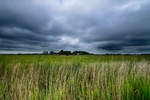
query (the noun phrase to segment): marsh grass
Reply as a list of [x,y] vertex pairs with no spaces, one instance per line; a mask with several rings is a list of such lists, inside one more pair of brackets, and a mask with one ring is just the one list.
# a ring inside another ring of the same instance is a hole
[[0,100],[149,100],[150,98],[150,60],[148,56],[41,56],[33,56],[1,55],[0,58]]

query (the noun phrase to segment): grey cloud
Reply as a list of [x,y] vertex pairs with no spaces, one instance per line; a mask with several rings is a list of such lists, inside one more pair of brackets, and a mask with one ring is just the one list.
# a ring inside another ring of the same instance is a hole
[[[46,49],[51,50],[65,49],[70,50],[86,50],[92,52],[98,53],[105,52],[103,53],[112,52],[135,52],[133,51],[140,52],[150,52],[147,48],[149,48],[150,42],[150,20],[149,22],[150,16],[149,12],[150,10],[150,4],[149,0],[117,0],[113,1],[107,0],[81,0],[83,1],[77,0],[64,0],[60,1],[48,0],[43,1],[41,0],[14,0],[13,2],[10,0],[2,0],[0,4],[0,42],[1,40],[0,46],[0,50],[6,49],[11,51],[12,49],[17,50],[38,50],[42,50]],[[65,40],[61,40],[63,36],[71,37],[69,41]],[[78,42],[71,44],[68,42],[72,42],[76,39],[80,40]]]
[[0,18],[0,26],[10,26],[21,27],[29,29],[38,31],[39,28],[42,28],[42,26],[45,26],[49,20],[49,16],[50,17],[45,9],[33,3],[32,4],[33,0],[29,1],[30,0],[16,0],[12,1],[8,0],[2,0],[0,4],[0,13],[1,11]]

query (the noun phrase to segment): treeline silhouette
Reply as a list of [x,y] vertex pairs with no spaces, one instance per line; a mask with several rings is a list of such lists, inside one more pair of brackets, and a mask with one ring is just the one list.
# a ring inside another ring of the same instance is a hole
[[61,50],[59,52],[49,51],[43,51],[43,54],[46,55],[90,55],[91,53],[84,51],[72,51],[74,52]]

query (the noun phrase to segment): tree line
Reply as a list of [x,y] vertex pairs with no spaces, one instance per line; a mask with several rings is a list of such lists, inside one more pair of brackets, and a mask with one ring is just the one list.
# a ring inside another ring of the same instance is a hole
[[68,51],[60,50],[59,52],[49,51],[43,51],[43,54],[46,55],[90,55],[91,53],[84,51],[75,51],[71,52],[73,51]]

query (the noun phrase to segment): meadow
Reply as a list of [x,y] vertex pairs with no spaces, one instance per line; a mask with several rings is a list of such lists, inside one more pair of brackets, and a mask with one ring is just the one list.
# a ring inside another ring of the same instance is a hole
[[150,100],[150,56],[148,55],[125,56],[121,55],[120,56],[112,55],[93,55],[71,56],[49,55],[0,55],[0,100]]

